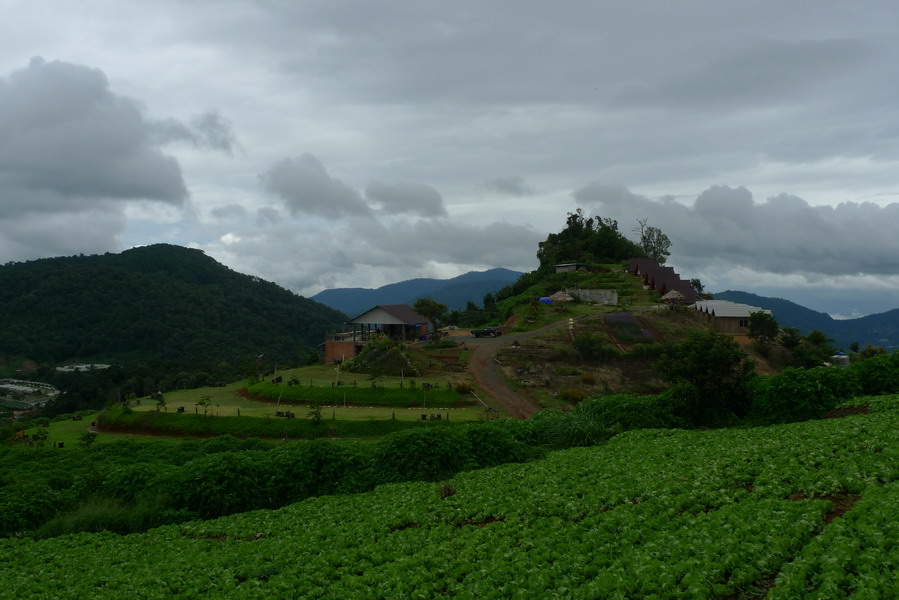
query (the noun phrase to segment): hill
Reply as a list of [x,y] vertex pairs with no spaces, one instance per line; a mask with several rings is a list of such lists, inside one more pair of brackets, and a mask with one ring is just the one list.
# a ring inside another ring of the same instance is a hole
[[817,312],[785,299],[765,297],[746,292],[730,290],[714,294],[715,299],[728,300],[752,305],[772,310],[779,324],[783,327],[795,327],[805,335],[815,328],[834,340],[834,345],[846,349],[855,341],[863,347],[868,344],[883,346],[888,349],[899,348],[899,309],[854,319],[837,320],[824,313]]
[[463,310],[469,301],[479,305],[485,295],[496,291],[514,282],[520,277],[522,273],[503,268],[497,268],[479,272],[469,272],[451,279],[418,278],[386,285],[376,289],[360,288],[341,288],[325,290],[310,298],[353,317],[379,304],[412,304],[418,298],[429,297],[448,306],[450,310]]
[[301,356],[321,342],[326,331],[338,327],[346,318],[341,313],[261,279],[233,271],[198,250],[160,243],[112,254],[43,259],[21,263],[11,263],[0,267],[0,353],[54,363],[72,360],[135,362],[150,358],[203,364],[250,359],[264,353],[270,359],[296,364]]

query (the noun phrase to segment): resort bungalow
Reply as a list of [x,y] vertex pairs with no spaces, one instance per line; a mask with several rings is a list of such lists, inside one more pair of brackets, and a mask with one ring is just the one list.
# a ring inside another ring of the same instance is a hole
[[337,334],[325,342],[324,346],[326,363],[342,362],[356,356],[373,333],[383,334],[401,342],[412,342],[428,334],[429,322],[427,318],[415,312],[410,306],[403,304],[394,305],[379,305],[348,321],[347,324],[352,326],[350,331]]

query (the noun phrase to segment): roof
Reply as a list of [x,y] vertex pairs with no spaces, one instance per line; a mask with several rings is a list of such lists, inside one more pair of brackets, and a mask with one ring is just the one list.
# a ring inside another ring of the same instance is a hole
[[751,314],[759,312],[770,315],[773,315],[772,311],[754,306],[722,300],[706,300],[697,302],[693,305],[697,309],[717,317],[724,318],[748,318]]
[[[358,316],[348,321],[348,323],[366,324],[370,323],[383,324],[395,324],[418,325],[430,322],[428,318],[415,312],[411,306],[404,304],[395,304],[391,305],[378,305],[372,308]],[[385,321],[385,312],[388,318]]]

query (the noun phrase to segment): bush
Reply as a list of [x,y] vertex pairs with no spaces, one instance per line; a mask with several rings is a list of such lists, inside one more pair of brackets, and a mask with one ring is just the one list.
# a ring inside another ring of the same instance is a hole
[[473,389],[468,383],[464,382],[458,382],[455,386],[455,390],[457,394],[462,395],[468,394],[472,393]]
[[687,428],[691,423],[681,414],[676,397],[668,392],[660,395],[646,395],[638,396],[626,394],[593,397],[582,402],[577,406],[577,411],[588,417],[604,424],[605,427],[617,432],[638,429],[671,428]]
[[250,452],[225,452],[198,458],[186,464],[171,477],[167,487],[174,505],[196,513],[202,518],[211,518],[238,512],[273,506],[269,484],[271,478],[268,461],[262,460],[264,453]]
[[585,332],[576,337],[574,341],[574,345],[583,360],[588,361],[610,360],[619,357],[620,354],[613,346],[607,345],[602,335],[591,332]]
[[559,391],[559,398],[570,403],[578,403],[589,395],[586,391],[576,388],[564,388]]
[[874,395],[899,393],[899,353],[894,352],[890,354],[880,354],[855,363],[850,367],[856,375],[864,395]]
[[581,382],[586,385],[595,385],[596,381],[596,377],[592,374],[588,373],[581,374]]
[[856,373],[849,369],[834,367],[817,367],[809,370],[788,368],[776,375],[758,379],[753,386],[751,418],[767,423],[784,423],[822,417],[828,411],[836,407],[838,403],[854,396],[861,390]]
[[466,464],[466,456],[470,454],[470,447],[466,436],[454,428],[436,427],[432,428],[404,431],[386,437],[375,445],[375,473],[379,481],[396,482],[413,480],[438,481],[446,478],[462,470]]

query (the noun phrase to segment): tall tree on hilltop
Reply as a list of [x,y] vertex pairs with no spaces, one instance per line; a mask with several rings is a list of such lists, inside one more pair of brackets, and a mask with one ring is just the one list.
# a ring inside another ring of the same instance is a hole
[[565,227],[561,232],[549,234],[545,241],[539,243],[537,257],[540,262],[540,269],[545,271],[562,262],[618,262],[634,257],[646,255],[640,247],[624,237],[618,229],[617,221],[599,216],[586,218],[582,209],[578,208],[574,213],[568,213]]
[[657,261],[660,264],[664,264],[670,254],[669,250],[671,245],[670,239],[658,228],[648,224],[648,219],[637,219],[638,225],[634,231],[640,235],[640,246],[647,257]]

